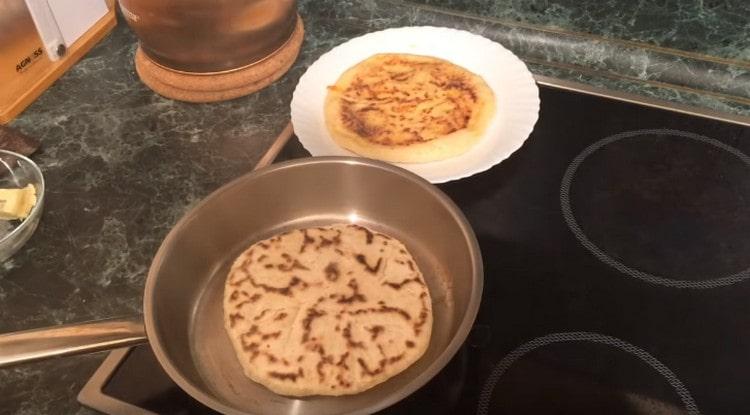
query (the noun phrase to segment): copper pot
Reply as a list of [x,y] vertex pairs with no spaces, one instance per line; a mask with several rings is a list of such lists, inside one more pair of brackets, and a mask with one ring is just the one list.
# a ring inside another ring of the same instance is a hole
[[297,16],[295,0],[119,0],[120,6],[125,18],[140,40],[143,51],[156,63],[173,70],[195,73],[222,72],[246,67],[271,55],[289,40],[295,28]]

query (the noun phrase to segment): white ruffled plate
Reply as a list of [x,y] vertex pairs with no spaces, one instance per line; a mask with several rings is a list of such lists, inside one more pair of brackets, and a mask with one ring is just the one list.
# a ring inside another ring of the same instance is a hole
[[433,183],[440,183],[467,177],[486,170],[508,157],[522,145],[531,132],[538,118],[539,106],[539,94],[534,79],[524,63],[511,52],[499,44],[481,36],[464,31],[446,28],[425,26],[396,28],[371,33],[349,40],[321,56],[302,76],[294,92],[291,104],[291,119],[296,134],[303,146],[314,156],[345,155],[357,155],[338,146],[329,135],[324,118],[324,103],[329,85],[333,85],[344,71],[376,53],[404,53],[431,56],[448,60],[473,72],[483,78],[495,93],[497,104],[497,112],[481,140],[466,153],[446,160],[426,163],[394,163],[423,177]]

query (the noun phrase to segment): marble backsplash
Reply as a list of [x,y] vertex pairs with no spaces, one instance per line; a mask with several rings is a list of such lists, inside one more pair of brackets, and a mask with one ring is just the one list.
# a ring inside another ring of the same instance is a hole
[[593,34],[607,38],[632,41],[725,59],[750,61],[750,2],[743,0],[520,0],[411,0],[412,3],[428,5],[506,21],[526,23],[556,29]]
[[684,103],[742,115],[750,115],[750,61],[746,60],[750,51],[750,3],[737,1],[718,2],[713,6],[693,1],[671,2],[643,0],[623,11],[625,2],[565,1],[488,1],[417,0],[402,3],[421,6],[423,18],[429,16],[438,25],[464,25],[503,44],[530,64],[535,73],[547,73],[554,77],[574,80],[589,84],[599,84],[608,89],[628,91],[672,102],[676,96]]

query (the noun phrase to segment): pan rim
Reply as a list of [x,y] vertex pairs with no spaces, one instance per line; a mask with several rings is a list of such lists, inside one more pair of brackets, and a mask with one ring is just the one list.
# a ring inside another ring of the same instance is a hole
[[203,388],[196,385],[181,373],[163,346],[164,342],[156,328],[153,293],[166,252],[182,229],[190,223],[202,209],[213,200],[248,180],[254,180],[274,172],[316,164],[343,164],[360,165],[376,168],[395,174],[414,183],[443,203],[461,230],[468,247],[473,271],[471,285],[474,294],[470,296],[463,319],[459,323],[455,334],[447,345],[425,369],[396,392],[391,394],[386,398],[350,414],[369,414],[389,407],[415,392],[438,374],[451,360],[463,344],[472,328],[480,307],[483,289],[484,275],[482,256],[476,236],[466,217],[460,209],[442,190],[416,174],[397,166],[381,161],[359,157],[339,156],[324,156],[296,159],[272,164],[264,168],[244,174],[219,187],[187,211],[175,224],[165,237],[156,253],[149,269],[146,281],[143,301],[144,321],[149,342],[154,353],[163,369],[176,384],[194,398],[210,408],[225,414],[245,415],[249,413],[225,404]]

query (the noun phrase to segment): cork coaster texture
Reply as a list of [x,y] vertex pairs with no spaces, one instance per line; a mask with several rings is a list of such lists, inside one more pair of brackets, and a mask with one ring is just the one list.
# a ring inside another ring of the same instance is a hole
[[269,85],[284,75],[292,65],[298,56],[304,36],[304,27],[301,17],[298,16],[295,30],[287,43],[273,54],[261,61],[240,69],[212,74],[193,74],[171,70],[155,63],[138,47],[135,56],[135,68],[142,82],[160,95],[177,100],[191,102],[214,102],[232,99],[253,93]]

